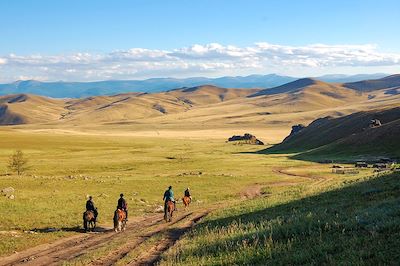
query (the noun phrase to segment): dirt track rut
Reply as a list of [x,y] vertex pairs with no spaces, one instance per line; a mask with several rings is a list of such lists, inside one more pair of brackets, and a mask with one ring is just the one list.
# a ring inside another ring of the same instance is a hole
[[[124,258],[124,264],[133,265],[152,265],[159,260],[161,255],[170,247],[188,230],[199,220],[208,214],[209,210],[200,212],[191,211],[185,212],[176,212],[173,222],[165,223],[161,214],[154,215],[136,218],[129,223],[125,232],[120,233],[116,233],[111,229],[96,233],[81,234],[59,240],[53,243],[35,247],[7,257],[0,258],[0,265],[59,265],[78,262],[90,265],[113,265]],[[161,240],[154,241],[147,245],[145,249],[141,248],[141,245],[154,237],[159,237]],[[131,258],[126,256],[136,251],[137,255]],[[93,254],[87,258],[92,252]]]

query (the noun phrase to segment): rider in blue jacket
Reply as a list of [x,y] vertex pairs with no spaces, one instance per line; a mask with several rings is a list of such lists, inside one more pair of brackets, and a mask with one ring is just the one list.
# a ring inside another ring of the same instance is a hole
[[163,201],[164,199],[164,212],[166,215],[167,207],[167,202],[170,201],[174,203],[174,209],[177,210],[176,208],[176,204],[174,198],[174,193],[172,189],[172,186],[168,186],[170,187],[164,192]]

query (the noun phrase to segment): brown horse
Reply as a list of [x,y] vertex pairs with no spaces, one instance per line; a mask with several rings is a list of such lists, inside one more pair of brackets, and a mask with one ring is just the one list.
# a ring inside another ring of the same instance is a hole
[[185,211],[186,210],[191,202],[191,201],[190,197],[186,196],[185,195],[182,199],[183,203],[185,207]]
[[164,217],[165,221],[168,222],[172,221],[173,211],[174,213],[175,208],[174,203],[172,201],[168,201],[166,204],[166,211]]
[[86,233],[89,230],[93,231],[94,230],[96,226],[96,222],[94,212],[92,211],[85,211],[83,214],[83,223],[85,231]]
[[116,232],[120,231],[124,231],[126,226],[126,214],[124,210],[118,209],[115,211],[114,218],[114,231]]

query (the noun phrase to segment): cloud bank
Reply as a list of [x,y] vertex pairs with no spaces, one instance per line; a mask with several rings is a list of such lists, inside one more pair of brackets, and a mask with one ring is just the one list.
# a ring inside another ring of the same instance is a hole
[[137,79],[168,76],[177,77],[235,75],[261,73],[271,73],[292,74],[299,76],[320,71],[321,69],[330,70],[353,67],[372,68],[378,70],[383,67],[400,67],[400,54],[380,52],[377,46],[369,44],[363,45],[334,45],[316,44],[304,46],[287,46],[261,42],[245,47],[212,43],[204,45],[195,44],[191,46],[169,50],[156,50],[140,48],[136,48],[125,50],[118,50],[103,54],[89,53],[82,53],[55,55],[20,55],[12,54],[0,56],[0,82],[7,82],[22,79],[85,81],[115,79]]

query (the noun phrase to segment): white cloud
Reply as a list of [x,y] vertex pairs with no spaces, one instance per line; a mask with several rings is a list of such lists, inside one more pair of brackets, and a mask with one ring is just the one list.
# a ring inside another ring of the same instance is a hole
[[400,67],[400,54],[380,52],[376,45],[367,44],[363,45],[334,45],[316,44],[304,46],[286,46],[260,42],[251,46],[241,47],[230,45],[225,46],[217,43],[212,43],[204,45],[196,44],[189,47],[184,47],[171,50],[155,50],[139,48],[134,48],[126,50],[117,50],[106,54],[81,53],[58,55],[44,55],[36,54],[25,56],[13,54],[0,56],[0,81],[11,81],[21,77],[46,77],[50,80],[90,80],[113,79],[133,79],[166,76],[183,77],[205,75],[211,76],[222,75],[238,75],[242,74],[279,72],[285,74],[291,74],[295,73],[299,76],[309,73],[321,72],[321,69],[332,70],[351,67],[375,68],[378,73],[380,68],[395,67]]

